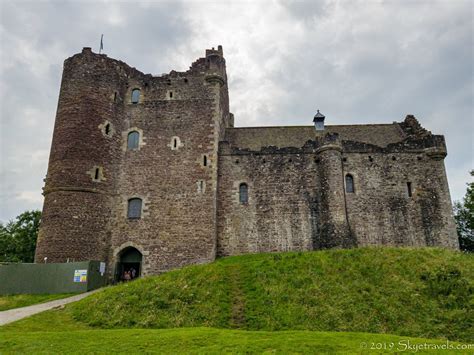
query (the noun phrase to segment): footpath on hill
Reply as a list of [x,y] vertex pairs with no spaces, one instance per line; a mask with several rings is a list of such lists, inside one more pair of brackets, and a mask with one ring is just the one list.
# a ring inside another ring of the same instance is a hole
[[89,292],[88,292],[61,299],[20,308],[12,309],[0,312],[0,326],[22,319],[44,311],[54,309],[73,302],[78,301],[100,290],[94,290]]

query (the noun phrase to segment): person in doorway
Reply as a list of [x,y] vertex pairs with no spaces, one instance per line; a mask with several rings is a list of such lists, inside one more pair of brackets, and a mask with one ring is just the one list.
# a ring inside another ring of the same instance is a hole
[[130,269],[131,275],[131,279],[137,278],[136,277],[136,271],[133,267]]
[[124,280],[127,281],[131,280],[131,275],[130,271],[125,271],[124,276]]

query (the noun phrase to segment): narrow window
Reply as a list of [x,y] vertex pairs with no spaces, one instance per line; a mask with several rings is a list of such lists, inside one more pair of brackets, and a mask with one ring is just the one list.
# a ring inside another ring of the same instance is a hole
[[203,194],[205,191],[206,184],[204,180],[198,180],[197,183],[197,191],[199,194]]
[[241,183],[239,187],[239,200],[241,204],[248,204],[248,185],[244,183]]
[[110,135],[111,130],[110,127],[110,123],[107,123],[105,127],[105,133],[107,136]]
[[131,131],[128,135],[127,145],[127,149],[130,150],[138,149],[139,145],[139,132],[135,131]]
[[169,93],[169,98],[172,98],[173,97],[173,93],[171,90]]
[[346,188],[346,192],[349,193],[354,193],[354,183],[353,176],[349,174],[347,174],[345,178]]
[[411,182],[407,182],[407,189],[408,197],[412,197],[412,184]]
[[99,176],[100,172],[99,168],[96,168],[95,171],[94,178],[95,180],[99,180]]
[[207,164],[207,157],[208,156],[204,155],[203,160],[203,166],[205,166],[206,168]]
[[114,92],[114,102],[117,102],[117,92]]
[[176,148],[177,148],[177,140],[178,139],[174,138],[173,143],[173,147]]
[[127,217],[130,219],[137,219],[141,218],[142,202],[143,201],[139,198],[133,198],[128,200],[128,206]]
[[138,89],[133,89],[132,92],[131,97],[131,101],[133,104],[137,104],[139,102],[140,94],[140,90]]

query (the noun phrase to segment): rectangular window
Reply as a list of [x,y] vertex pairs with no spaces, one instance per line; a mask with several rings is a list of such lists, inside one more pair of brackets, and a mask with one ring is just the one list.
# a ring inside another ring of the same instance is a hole
[[127,147],[128,150],[138,149],[139,145],[139,132],[135,131],[133,131],[128,134]]
[[241,183],[239,187],[239,200],[241,204],[248,204],[248,185],[244,183]]
[[133,198],[128,201],[128,206],[127,217],[130,219],[136,219],[141,218],[142,200],[138,198]]
[[412,197],[412,184],[411,182],[407,182],[407,189],[408,197]]

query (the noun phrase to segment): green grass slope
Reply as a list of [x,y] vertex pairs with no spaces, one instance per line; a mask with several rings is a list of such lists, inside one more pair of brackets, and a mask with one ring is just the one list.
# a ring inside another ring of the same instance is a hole
[[68,307],[74,319],[91,327],[110,328],[149,328],[210,327],[249,330],[298,330],[385,333],[424,338],[442,338],[473,343],[474,297],[474,256],[457,252],[436,249],[380,248],[362,248],[349,250],[334,250],[300,253],[246,255],[221,259],[211,264],[184,268],[155,277],[150,277],[108,288]]

